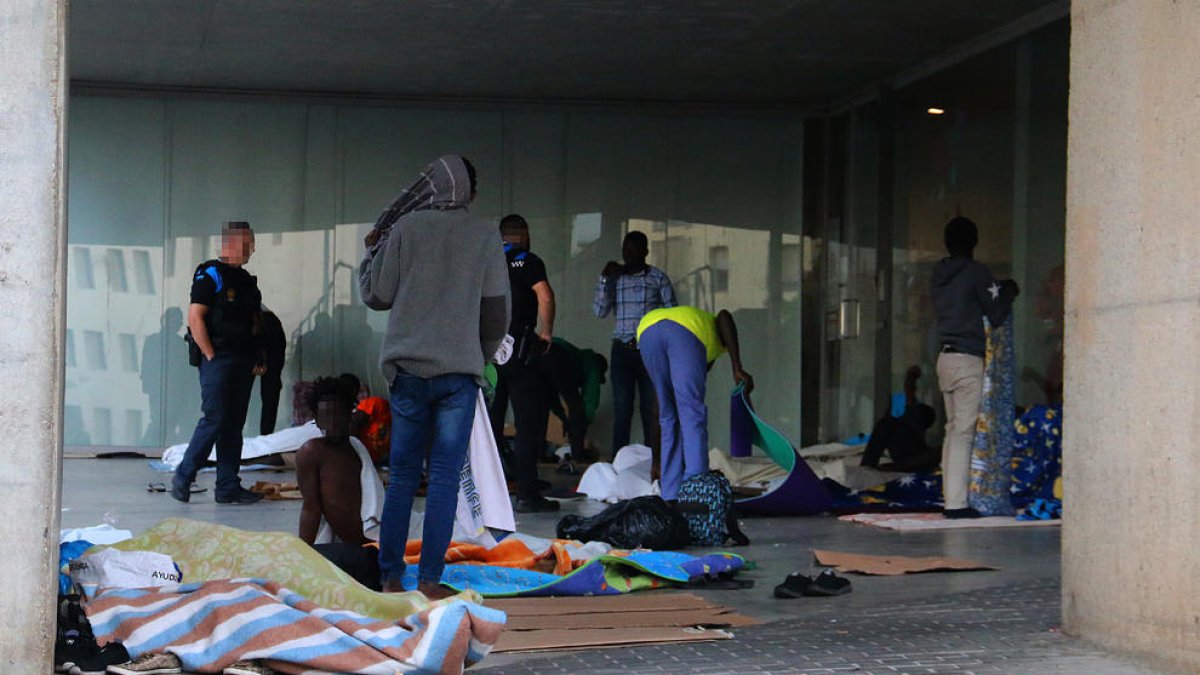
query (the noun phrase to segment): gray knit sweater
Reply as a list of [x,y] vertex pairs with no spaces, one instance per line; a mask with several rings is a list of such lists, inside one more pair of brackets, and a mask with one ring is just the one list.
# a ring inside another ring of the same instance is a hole
[[386,233],[384,239],[365,255],[359,269],[359,285],[364,302],[374,310],[390,310],[380,356],[382,369],[390,384],[399,369],[425,379],[446,374],[467,374],[482,380],[485,360],[490,360],[504,337],[509,319],[509,286],[506,261],[497,227],[471,218],[466,209],[416,211],[402,217]]

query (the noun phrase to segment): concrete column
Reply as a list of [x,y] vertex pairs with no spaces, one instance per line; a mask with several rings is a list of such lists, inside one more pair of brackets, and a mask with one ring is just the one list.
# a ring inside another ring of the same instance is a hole
[[6,0],[0,3],[0,306],[4,314],[4,327],[0,331],[0,516],[0,540],[4,546],[0,598],[0,673],[50,673],[54,633],[54,599],[57,569],[62,425],[65,238],[65,5],[63,0]]
[[1068,214],[1066,256],[1065,524],[1063,546],[1064,621],[1067,631],[1121,650],[1140,652],[1181,667],[1200,668],[1200,303],[1200,46],[1200,3],[1159,0],[1073,0],[1072,9],[1071,81],[1068,150]]

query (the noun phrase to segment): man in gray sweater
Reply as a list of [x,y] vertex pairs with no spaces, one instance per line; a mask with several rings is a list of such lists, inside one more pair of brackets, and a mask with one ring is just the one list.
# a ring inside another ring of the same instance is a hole
[[977,518],[981,514],[968,506],[968,495],[971,449],[983,394],[986,346],[985,317],[992,326],[1000,326],[1007,320],[1019,288],[1013,280],[995,281],[987,267],[972,258],[978,240],[975,222],[963,217],[955,217],[945,226],[944,239],[949,256],[937,264],[932,275],[931,297],[936,316],[941,345],[937,365],[939,387],[943,394],[947,420],[942,456],[944,513],[947,518]]
[[428,456],[428,487],[417,588],[433,600],[452,594],[439,584],[455,518],[461,470],[467,453],[485,361],[493,356],[504,338],[510,316],[507,266],[500,239],[493,224],[472,219],[466,206],[475,198],[475,170],[465,158],[451,155],[434,160],[381,216],[365,241],[368,250],[359,268],[359,285],[364,302],[373,309],[390,311],[381,351],[381,366],[389,383],[392,414],[390,473],[379,540],[381,581],[384,591],[400,591],[405,568],[404,554],[413,502]]

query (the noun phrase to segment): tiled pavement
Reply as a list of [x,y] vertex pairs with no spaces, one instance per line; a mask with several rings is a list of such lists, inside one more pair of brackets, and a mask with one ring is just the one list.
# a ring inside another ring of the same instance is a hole
[[481,670],[498,675],[536,675],[551,673],[792,673],[828,674],[973,673],[1040,674],[1046,673],[1135,674],[1154,672],[1114,657],[1083,642],[1066,637],[1057,631],[1059,612],[1059,586],[1053,580],[951,595],[849,613],[829,611],[800,620],[785,620],[736,630],[734,640],[568,652],[503,664],[516,656],[496,655],[485,661]]

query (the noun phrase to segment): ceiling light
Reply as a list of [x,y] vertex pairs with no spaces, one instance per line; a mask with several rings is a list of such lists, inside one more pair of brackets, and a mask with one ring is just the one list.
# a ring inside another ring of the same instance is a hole
[[933,107],[929,107],[926,112],[932,115],[941,115],[945,113],[944,109]]

